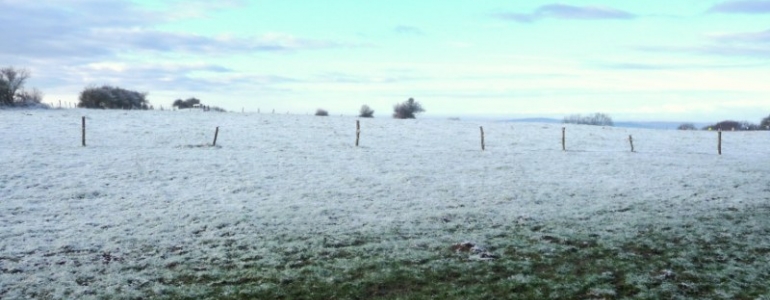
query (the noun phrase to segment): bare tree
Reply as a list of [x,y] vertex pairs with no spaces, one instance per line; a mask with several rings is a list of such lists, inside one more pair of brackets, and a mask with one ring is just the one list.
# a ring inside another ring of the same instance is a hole
[[328,111],[319,108],[319,110],[318,108],[315,114],[315,116],[327,116],[329,115]]
[[17,101],[25,105],[33,105],[38,104],[42,102],[43,94],[38,88],[34,88],[30,91],[24,90],[18,93],[17,97]]
[[5,105],[13,105],[18,96],[17,93],[21,92],[26,81],[29,77],[29,72],[25,69],[16,69],[12,67],[8,67],[0,69],[0,104]]

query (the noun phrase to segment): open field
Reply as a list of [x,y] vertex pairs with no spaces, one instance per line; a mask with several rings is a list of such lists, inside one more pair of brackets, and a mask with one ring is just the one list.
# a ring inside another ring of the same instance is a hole
[[[5,299],[205,299],[536,299],[770,299],[770,132],[724,132],[723,156],[716,155],[716,132],[654,130],[567,125],[567,152],[561,152],[561,125],[425,120],[361,119],[361,147],[355,147],[355,118],[183,111],[110,111],[76,110],[0,110],[0,298]],[[88,117],[87,147],[80,146],[80,116]],[[486,132],[486,152],[479,149],[479,125]],[[633,134],[636,153],[629,153],[628,134]],[[210,147],[216,127],[221,127],[216,147]],[[478,246],[471,250],[457,245],[465,241]]]

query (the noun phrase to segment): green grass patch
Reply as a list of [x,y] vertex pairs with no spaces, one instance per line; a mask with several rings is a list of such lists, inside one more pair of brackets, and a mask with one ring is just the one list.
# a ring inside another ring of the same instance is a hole
[[451,244],[408,248],[384,252],[381,243],[410,244],[421,236],[398,237],[396,241],[356,234],[341,242],[322,242],[301,250],[294,247],[276,250],[279,261],[252,261],[247,267],[213,266],[201,271],[177,267],[146,289],[148,297],[163,299],[770,299],[770,246],[770,230],[766,222],[767,209],[742,212],[717,213],[712,216],[697,216],[673,226],[662,224],[629,227],[623,232],[612,230],[598,234],[566,233],[558,231],[566,225],[502,228],[491,234],[485,244],[498,258],[489,260],[472,259],[469,254],[451,251]]
[[337,259],[333,257],[293,266],[289,265],[275,269],[254,269],[218,273],[210,271],[180,275],[163,282],[164,288],[156,296],[169,299],[477,299],[617,299],[624,298],[647,299],[707,298],[754,299],[768,296],[770,292],[766,283],[770,281],[770,263],[766,257],[751,254],[765,249],[747,248],[737,252],[730,240],[717,240],[708,242],[686,241],[651,230],[633,239],[617,245],[606,245],[596,240],[571,240],[562,238],[520,239],[517,244],[529,243],[529,248],[498,248],[499,259],[484,261],[471,260],[466,253],[455,253],[443,248],[433,256],[414,260],[395,259],[376,254],[352,258],[346,254]]

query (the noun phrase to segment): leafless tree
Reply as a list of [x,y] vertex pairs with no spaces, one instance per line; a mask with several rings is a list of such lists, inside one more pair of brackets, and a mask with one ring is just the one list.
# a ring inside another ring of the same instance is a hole
[[28,104],[26,105],[32,104],[32,105],[41,103],[42,102],[43,94],[39,89],[35,88],[33,88],[33,89],[29,91],[23,90],[20,92],[18,92],[17,99],[17,101],[23,104]]
[[0,105],[14,105],[15,100],[19,97],[18,93],[22,92],[25,83],[29,76],[29,72],[25,69],[16,69],[11,67],[0,68]]

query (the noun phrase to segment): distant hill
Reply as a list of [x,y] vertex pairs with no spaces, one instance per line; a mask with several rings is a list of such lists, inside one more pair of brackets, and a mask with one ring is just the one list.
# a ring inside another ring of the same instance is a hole
[[[628,122],[621,121],[617,122],[613,122],[615,127],[635,128],[660,129],[676,129],[680,125],[688,122],[664,122],[660,121],[640,122]],[[562,119],[544,118],[523,118],[519,119],[512,119],[506,120],[503,122],[535,123],[562,123]],[[696,128],[701,128],[708,125],[707,123],[693,123]]]
[[[637,128],[660,129],[676,129],[682,124],[688,122],[615,122],[615,127]],[[705,123],[694,123],[696,128],[700,128],[706,125]]]
[[529,123],[562,123],[562,120],[558,119],[546,118],[523,118],[519,119],[515,119],[505,120],[505,122],[510,122]]

